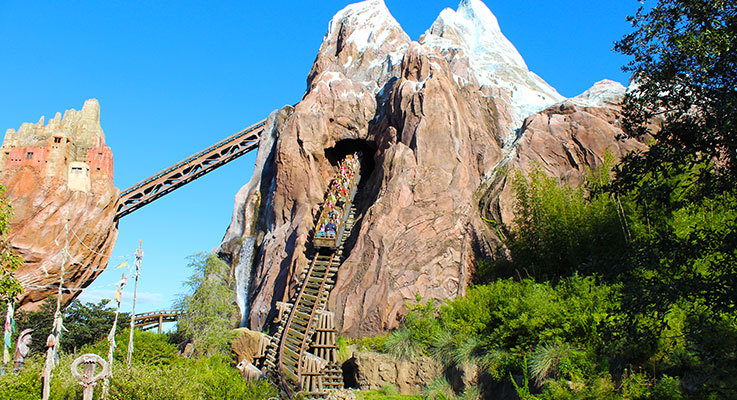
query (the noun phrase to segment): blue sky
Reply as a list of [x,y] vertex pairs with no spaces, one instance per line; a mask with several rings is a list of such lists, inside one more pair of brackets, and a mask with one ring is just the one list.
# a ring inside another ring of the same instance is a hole
[[[332,16],[350,2],[332,0],[316,2],[292,1],[253,2],[235,1],[30,1],[0,0],[0,129],[17,128],[24,122],[36,122],[43,115],[50,117],[69,108],[79,109],[88,97],[100,100],[102,126],[115,158],[115,185],[122,190],[267,116],[273,109],[298,102],[306,89],[306,78]],[[217,247],[230,221],[235,193],[251,176],[256,153],[251,153],[123,218],[111,264],[131,259],[140,238],[145,252],[136,312],[168,308],[180,292],[188,273],[186,256]],[[566,97],[578,95],[603,77],[627,84],[629,76],[620,70],[626,59],[612,52],[613,42],[631,29],[624,17],[637,11],[638,1],[511,1],[485,0],[504,32],[533,70]],[[445,7],[456,8],[459,0],[385,0],[389,9],[413,40],[417,40]],[[81,297],[91,301],[110,296],[121,271],[110,268]],[[129,311],[131,303],[126,295],[122,307]]]

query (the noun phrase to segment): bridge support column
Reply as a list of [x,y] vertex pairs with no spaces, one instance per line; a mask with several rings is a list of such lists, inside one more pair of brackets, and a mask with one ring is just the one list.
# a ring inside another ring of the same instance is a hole
[[160,334],[162,333],[163,315],[159,315],[158,320],[158,333]]

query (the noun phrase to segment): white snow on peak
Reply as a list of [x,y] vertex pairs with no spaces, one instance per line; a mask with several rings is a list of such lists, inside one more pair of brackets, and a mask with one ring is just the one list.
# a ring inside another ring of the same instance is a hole
[[359,52],[364,50],[370,46],[377,47],[383,44],[389,37],[394,30],[400,31],[409,41],[409,37],[404,32],[399,24],[387,8],[383,0],[367,0],[356,3],[350,4],[337,13],[335,15],[330,22],[328,30],[327,37],[331,37],[338,32],[333,31],[339,28],[342,24],[350,23],[354,28],[345,42],[355,44]]
[[615,106],[621,104],[623,98],[627,90],[621,83],[611,80],[605,79],[596,83],[590,88],[583,93],[575,97],[570,99],[575,104],[586,107],[600,107]]
[[461,48],[468,59],[473,74],[479,84],[505,89],[510,91],[518,125],[528,116],[549,106],[566,99],[538,76],[529,70],[524,60],[512,43],[501,32],[497,19],[485,4],[480,0],[461,0],[457,12],[449,8],[442,11],[437,19],[421,39],[423,43],[437,48],[447,56],[454,57],[455,53],[442,50]]
[[454,12],[450,9],[445,10],[440,15],[442,19],[444,12],[448,18],[455,18],[457,25],[466,26],[470,28],[468,31],[473,35],[468,36],[467,40],[472,47],[471,48],[475,54],[486,54],[498,59],[502,62],[507,64],[516,66],[520,68],[527,69],[527,65],[522,57],[512,43],[503,35],[499,26],[497,18],[481,0],[462,0],[458,7],[458,11]]

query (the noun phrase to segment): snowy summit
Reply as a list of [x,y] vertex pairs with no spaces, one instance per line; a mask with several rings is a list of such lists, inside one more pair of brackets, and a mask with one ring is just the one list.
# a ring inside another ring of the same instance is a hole
[[541,78],[529,70],[524,60],[515,47],[502,33],[496,17],[481,0],[461,0],[457,11],[448,8],[442,11],[437,19],[423,37],[424,43],[439,48],[457,48],[462,50],[469,59],[470,66],[479,84],[497,88],[510,90],[519,125],[528,116],[566,98],[561,95]]

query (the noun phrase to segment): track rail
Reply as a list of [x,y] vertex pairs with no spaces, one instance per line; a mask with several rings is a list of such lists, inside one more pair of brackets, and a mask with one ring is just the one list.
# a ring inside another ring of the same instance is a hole
[[[316,250],[308,267],[299,280],[300,284],[297,294],[293,299],[276,335],[278,339],[272,351],[274,356],[272,367],[281,390],[290,398],[294,397],[300,391],[306,398],[324,398],[328,390],[342,387],[342,375],[339,365],[329,362],[321,368],[316,368],[311,362],[322,357],[316,357],[312,352],[313,342],[319,319],[319,313],[326,310],[328,297],[343,258],[343,245],[355,223],[355,207],[352,203],[346,229],[346,233],[341,240],[340,246],[328,252]],[[318,375],[323,377],[323,390],[318,392],[310,391],[309,379]]]
[[[327,264],[325,273],[320,281],[320,286],[317,292],[317,298],[313,305],[312,309],[309,316],[308,327],[308,333],[303,337],[298,360],[297,363],[297,381],[302,382],[303,370],[303,363],[302,361],[307,351],[310,340],[309,328],[313,327],[313,322],[315,321],[316,313],[320,305],[321,305],[319,300],[323,295],[329,274],[329,269],[332,265],[336,254],[334,251],[330,256],[330,260]],[[320,253],[316,253],[313,264],[315,264]],[[292,311],[293,312],[297,311],[295,306]],[[301,389],[301,384],[297,387]]]
[[257,148],[266,120],[263,120],[164,170],[122,191],[118,200],[115,218],[117,220],[163,196],[192,181]]
[[[317,215],[312,239],[313,247],[305,254],[310,261],[297,279],[297,289],[289,302],[277,302],[278,317],[275,321],[279,324],[265,355],[264,365],[285,396],[291,399],[299,395],[306,399],[325,399],[330,391],[343,388],[342,368],[337,359],[337,333],[334,316],[327,308],[328,299],[344,257],[344,246],[356,223],[358,188],[361,174],[352,160],[348,165],[354,172],[356,178],[341,182],[337,178],[346,176],[342,169],[331,182],[325,195],[324,207],[335,210],[329,201],[335,201],[341,211],[338,215],[328,214],[325,210]],[[320,246],[315,245],[315,238],[323,238],[328,217],[332,219],[330,223],[335,224],[337,217],[344,228],[340,235],[335,225],[331,228],[337,233],[333,243],[324,243]]]

